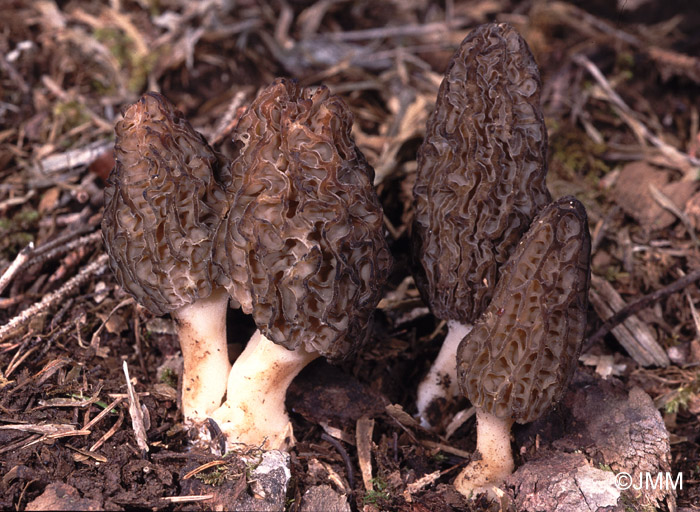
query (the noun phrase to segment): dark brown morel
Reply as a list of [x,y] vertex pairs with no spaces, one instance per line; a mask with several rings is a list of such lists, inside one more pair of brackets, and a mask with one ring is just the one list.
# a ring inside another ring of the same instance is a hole
[[230,368],[226,343],[226,315],[228,296],[225,290],[216,286],[218,267],[212,263],[213,240],[219,224],[227,213],[228,203],[224,187],[218,180],[222,167],[222,158],[211,149],[202,135],[196,132],[181,113],[160,94],[148,93],[126,110],[123,120],[116,124],[115,166],[107,182],[102,232],[112,268],[119,284],[141,304],[158,316],[171,312],[178,323],[179,336],[184,358],[183,411],[187,421],[199,421],[221,404],[226,387],[225,376]]
[[126,111],[123,120],[116,124],[115,165],[105,188],[105,212],[102,224],[103,234],[113,270],[121,286],[152,312],[161,315],[211,295],[216,269],[211,260],[213,236],[227,209],[225,190],[217,178],[220,160],[204,139],[174,107],[160,94],[148,93]]
[[435,316],[448,321],[448,332],[438,357],[418,388],[417,406],[424,425],[440,425],[444,410],[458,393],[454,361],[456,346],[490,301],[499,276],[499,269],[507,260],[534,217],[551,199],[545,183],[547,134],[540,105],[540,77],[538,68],[524,39],[508,24],[485,24],[476,28],[468,35],[452,58],[438,93],[435,109],[429,119],[425,139],[419,151],[417,176],[414,188],[414,219],[412,233],[412,255],[416,285]]
[[233,196],[224,243],[225,255],[216,258],[228,264],[226,271],[232,282],[232,293],[245,311],[252,314],[259,329],[269,339],[290,349],[304,345],[307,349],[332,359],[343,358],[362,342],[367,325],[378,301],[391,264],[391,257],[383,232],[383,213],[372,183],[374,172],[351,138],[352,115],[342,100],[323,87],[314,90],[300,87],[295,81],[279,79],[261,93],[239,121],[235,141],[240,146],[231,166],[232,183],[229,188]]
[[418,154],[418,172],[414,192],[415,216],[413,230],[415,258],[420,267],[417,280],[434,314],[440,318],[472,323],[486,307],[498,278],[498,270],[507,260],[536,213],[552,200],[545,185],[547,134],[540,105],[540,80],[539,71],[526,43],[514,29],[506,24],[486,24],[472,31],[452,58],[439,91],[434,112],[429,119],[426,136]]
[[245,312],[252,313],[258,330],[229,372],[227,400],[213,415],[230,444],[240,443],[284,450],[294,444],[293,430],[284,403],[287,387],[302,368],[318,356],[339,360],[360,348],[389,271],[391,258],[383,232],[383,213],[372,183],[374,173],[351,138],[352,116],[342,100],[323,87],[314,90],[300,87],[296,82],[280,79],[263,90],[240,119],[234,139],[238,147],[231,166],[231,207],[224,231],[220,232],[216,258],[231,281],[230,290]]
[[509,433],[513,422],[525,423],[537,419],[561,398],[576,367],[586,324],[588,290],[590,281],[590,238],[585,210],[582,204],[573,197],[565,197],[547,206],[536,218],[505,266],[491,302],[472,330],[460,343],[457,353],[457,365],[460,389],[477,409],[477,451],[482,455],[464,469],[455,482],[456,488],[466,496],[502,482],[514,468]]
[[590,239],[584,207],[575,198],[565,197],[551,204],[535,220],[532,226],[505,267],[491,303],[485,312],[459,346],[457,355],[460,386],[473,405],[499,417],[509,417],[520,423],[530,422],[538,418],[560,399],[576,366],[586,323],[590,260]]

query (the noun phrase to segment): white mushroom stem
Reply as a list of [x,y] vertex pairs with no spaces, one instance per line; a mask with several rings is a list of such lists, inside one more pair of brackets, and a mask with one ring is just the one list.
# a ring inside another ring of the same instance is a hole
[[269,340],[257,330],[244,350],[235,362],[229,375],[226,402],[211,415],[226,436],[228,450],[237,444],[259,446],[266,450],[277,449],[284,450],[290,448],[295,442],[290,421],[285,406],[287,388],[302,369],[317,357],[319,353],[309,353],[302,347],[292,351]]
[[439,353],[428,373],[420,383],[417,390],[417,404],[418,414],[422,427],[429,428],[434,427],[429,420],[431,405],[440,400],[448,403],[454,400],[459,393],[457,375],[456,352],[461,341],[472,329],[472,324],[463,324],[454,320],[447,320],[448,331]]
[[190,422],[203,420],[221,405],[226,391],[227,379],[231,366],[228,358],[226,328],[226,316],[229,297],[225,291],[215,290],[208,298],[199,300],[172,313],[178,325],[178,334],[184,361],[182,393],[182,404],[185,420]]
[[458,476],[454,483],[455,489],[468,498],[486,491],[493,499],[498,496],[497,489],[514,470],[514,462],[510,442],[510,432],[513,420],[509,418],[499,418],[481,409],[477,409],[477,443],[475,457]]

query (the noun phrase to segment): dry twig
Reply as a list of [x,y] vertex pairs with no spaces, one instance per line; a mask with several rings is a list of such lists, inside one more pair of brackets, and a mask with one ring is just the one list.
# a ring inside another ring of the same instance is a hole
[[81,286],[96,276],[100,275],[107,269],[108,255],[103,253],[96,260],[85,267],[57,290],[47,295],[39,302],[29,307],[0,328],[0,341],[3,341],[10,336],[15,334],[36,316],[53,307],[64,300]]

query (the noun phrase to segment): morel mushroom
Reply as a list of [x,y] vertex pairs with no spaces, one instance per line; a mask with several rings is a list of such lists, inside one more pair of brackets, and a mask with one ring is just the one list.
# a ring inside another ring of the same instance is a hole
[[418,155],[418,169],[414,192],[413,254],[416,283],[424,299],[437,317],[448,321],[448,333],[438,357],[418,389],[417,406],[423,425],[436,425],[435,416],[441,416],[439,404],[457,395],[455,352],[458,344],[488,304],[499,276],[499,269],[507,260],[533,218],[551,199],[545,184],[547,133],[540,107],[540,78],[537,66],[524,39],[508,24],[487,24],[478,27],[468,35],[452,58],[439,91],[435,108],[428,122],[426,136]]
[[105,188],[105,208],[102,226],[104,241],[110,257],[110,263],[119,284],[141,304],[156,315],[171,313],[177,322],[179,338],[184,358],[182,405],[186,421],[201,421],[221,404],[226,390],[226,377],[230,369],[226,340],[226,313],[229,297],[225,290],[216,286],[219,268],[212,264],[212,242],[217,227],[225,215],[228,203],[223,185],[219,182],[222,159],[161,94],[148,93],[126,111],[123,120],[116,124],[115,165]]
[[259,331],[233,365],[229,378],[227,400],[212,416],[226,435],[228,442],[261,445],[267,448],[285,448],[294,441],[284,403],[287,386],[303,367],[319,355],[338,362],[361,346],[367,334],[366,328],[376,306],[392,260],[383,232],[383,213],[373,185],[374,173],[351,138],[352,115],[341,99],[322,86],[314,91],[280,78],[261,93],[239,120],[234,141],[240,147],[232,162],[229,190],[233,197],[221,244],[217,244],[215,257],[230,280],[229,290],[245,312],[252,314]]
[[585,209],[575,198],[565,197],[549,205],[536,218],[502,271],[493,299],[470,333],[460,343],[457,353],[457,364],[460,389],[477,409],[477,456],[456,479],[455,488],[466,496],[483,491],[490,491],[501,483],[513,471],[514,463],[510,447],[510,429],[514,421],[525,423],[537,419],[561,398],[576,367],[586,323],[588,290],[590,278],[590,240]]

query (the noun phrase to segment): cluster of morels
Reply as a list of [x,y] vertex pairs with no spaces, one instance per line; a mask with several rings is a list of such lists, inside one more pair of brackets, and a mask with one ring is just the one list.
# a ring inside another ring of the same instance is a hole
[[[106,186],[103,232],[112,267],[121,286],[154,314],[171,314],[177,322],[184,363],[182,406],[186,423],[200,440],[206,438],[213,420],[223,433],[223,452],[241,444],[286,450],[295,442],[284,402],[287,387],[304,366],[319,356],[338,362],[361,348],[393,260],[384,236],[382,209],[373,186],[374,171],[351,139],[352,116],[345,103],[322,86],[312,90],[280,78],[261,92],[240,118],[234,136],[236,151],[229,163],[161,95],[150,92],[129,108],[116,127],[115,168]],[[461,391],[477,409],[477,454],[454,483],[464,495],[493,490],[515,469],[509,440],[511,423],[533,421],[559,400],[575,368],[585,326],[589,272],[590,242],[584,206],[570,196],[553,202],[545,184],[547,135],[539,104],[540,74],[525,41],[507,24],[489,24],[476,28],[463,42],[446,72],[418,159],[418,173],[414,193],[413,254],[416,284],[435,316],[448,321],[449,333],[434,365],[418,390],[417,411],[425,427],[437,424],[436,414]],[[258,329],[232,366],[226,345],[226,314],[229,304],[253,316]]]
[[418,155],[418,172],[414,192],[413,252],[417,287],[435,315],[448,321],[448,335],[433,366],[418,389],[417,406],[423,424],[434,425],[441,409],[461,390],[477,410],[477,454],[455,481],[455,487],[466,496],[483,491],[496,495],[495,488],[515,469],[509,441],[512,422],[526,423],[538,418],[560,399],[574,372],[585,330],[590,269],[590,238],[584,206],[571,196],[553,202],[545,184],[547,135],[540,104],[540,73],[525,40],[507,24],[488,24],[476,28],[462,43],[452,59],[439,90],[436,107],[428,122],[426,137]]
[[[249,444],[271,449],[289,448],[294,441],[284,402],[287,387],[304,366],[320,356],[339,361],[360,347],[393,262],[383,232],[383,214],[372,184],[374,173],[351,139],[352,116],[343,102],[324,87],[312,91],[282,78],[265,89],[243,114],[234,137],[238,153],[227,164],[161,95],[150,92],[129,108],[116,127],[115,166],[105,190],[105,210],[102,228],[112,267],[121,286],[155,314],[171,313],[177,322],[184,362],[182,402],[184,416],[191,429],[206,437],[211,417],[223,433],[227,450],[235,444]],[[253,316],[258,329],[232,366],[228,361],[226,317],[229,302]]]

